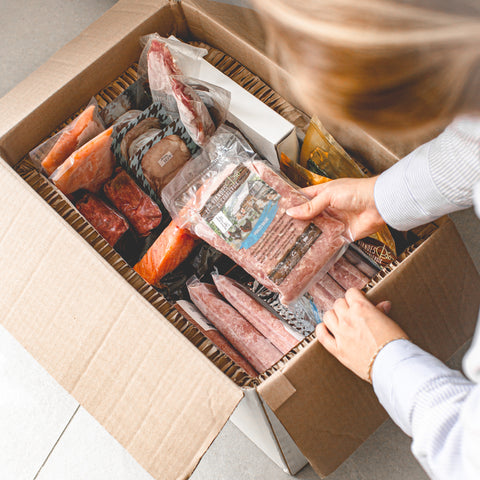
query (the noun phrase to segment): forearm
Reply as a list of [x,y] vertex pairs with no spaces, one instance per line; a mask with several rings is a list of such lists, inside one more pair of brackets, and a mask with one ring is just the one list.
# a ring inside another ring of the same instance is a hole
[[383,219],[390,225],[400,230],[406,230],[434,220],[443,215],[472,205],[473,191],[474,184],[480,181],[480,119],[462,118],[451,125],[435,139],[421,146],[378,177],[375,187],[375,200],[377,208]]
[[[478,433],[472,435],[468,428],[473,424],[479,425],[478,415],[480,408],[480,403],[475,404],[475,397],[480,394],[480,387],[469,381],[459,372],[450,369],[434,357],[408,341],[400,340],[391,343],[382,350],[375,361],[372,371],[373,386],[380,401],[395,422],[409,435],[413,437],[412,452],[433,479],[462,478],[469,479],[478,478],[480,471],[475,459],[468,452],[468,445],[478,443],[480,437]],[[475,412],[468,412],[473,400]]]

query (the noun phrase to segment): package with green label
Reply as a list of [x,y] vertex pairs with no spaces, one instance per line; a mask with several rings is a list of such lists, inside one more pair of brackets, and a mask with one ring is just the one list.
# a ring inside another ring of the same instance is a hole
[[233,260],[263,285],[271,290],[279,293],[282,303],[289,304],[306,292],[311,285],[317,281],[343,252],[349,242],[344,224],[325,213],[309,221],[295,219],[285,214],[288,208],[305,202],[305,196],[254,154],[244,139],[237,133],[226,127],[221,127],[201,154],[190,162],[187,168],[182,169],[162,192],[162,200],[172,216],[198,236]]

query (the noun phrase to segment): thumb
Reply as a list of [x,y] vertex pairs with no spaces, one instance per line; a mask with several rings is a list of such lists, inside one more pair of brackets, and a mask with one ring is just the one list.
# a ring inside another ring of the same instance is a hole
[[330,202],[330,195],[325,191],[319,194],[309,201],[303,204],[290,208],[285,212],[289,215],[295,218],[303,220],[308,220],[314,218],[322,212],[329,206]]
[[382,301],[376,305],[376,308],[386,315],[387,315],[390,313],[392,304],[391,303],[390,301]]

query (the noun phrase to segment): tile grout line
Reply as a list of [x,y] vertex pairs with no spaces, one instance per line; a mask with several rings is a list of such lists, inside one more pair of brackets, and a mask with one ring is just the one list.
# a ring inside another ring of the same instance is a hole
[[50,457],[60,440],[76,414],[80,408],[80,404],[79,403],[74,412],[70,418],[54,444],[43,462],[39,468],[36,474],[34,475],[33,480],[36,480],[38,476]]

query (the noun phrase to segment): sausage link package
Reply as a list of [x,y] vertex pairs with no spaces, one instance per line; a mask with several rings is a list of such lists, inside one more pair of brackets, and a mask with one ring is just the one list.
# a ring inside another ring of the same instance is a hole
[[173,218],[190,229],[196,235],[228,256],[266,287],[280,294],[280,301],[289,305],[307,291],[309,287],[322,277],[334,262],[343,253],[349,242],[345,225],[341,222],[324,213],[309,221],[294,219],[285,213],[288,208],[305,202],[305,196],[255,155],[241,135],[226,127],[221,127],[200,155],[189,162],[163,190],[162,199]]

